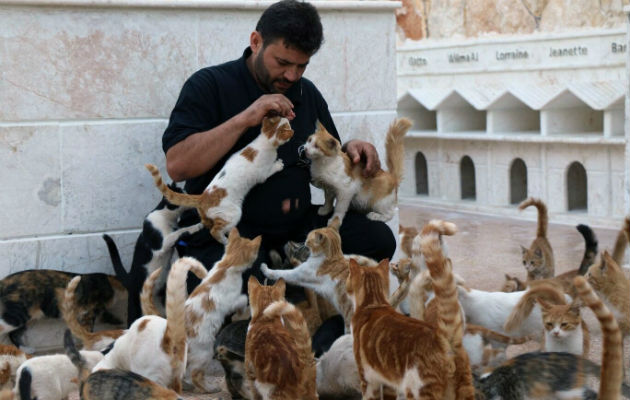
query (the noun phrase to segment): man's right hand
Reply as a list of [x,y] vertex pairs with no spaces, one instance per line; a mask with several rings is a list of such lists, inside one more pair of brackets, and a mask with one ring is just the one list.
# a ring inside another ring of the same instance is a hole
[[281,94],[267,94],[260,97],[246,109],[242,113],[242,117],[248,127],[256,126],[261,124],[263,118],[269,114],[276,114],[291,120],[296,117],[293,109],[294,105],[287,97]]

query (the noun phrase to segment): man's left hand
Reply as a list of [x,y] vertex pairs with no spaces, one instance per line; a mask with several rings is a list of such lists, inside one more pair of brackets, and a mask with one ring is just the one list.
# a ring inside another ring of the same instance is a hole
[[375,146],[368,142],[355,139],[347,142],[344,146],[344,151],[348,154],[354,165],[364,160],[365,165],[362,173],[364,177],[373,177],[380,168],[380,161]]

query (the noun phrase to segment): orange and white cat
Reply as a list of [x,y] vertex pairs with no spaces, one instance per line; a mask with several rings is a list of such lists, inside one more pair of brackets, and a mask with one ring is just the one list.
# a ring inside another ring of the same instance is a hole
[[240,220],[242,213],[242,202],[250,189],[284,168],[282,160],[277,158],[277,148],[288,141],[294,135],[287,118],[274,117],[270,118],[265,117],[262,122],[261,134],[243,149],[231,156],[220,171],[214,177],[202,194],[197,195],[178,193],[172,190],[164,183],[156,166],[151,164],[144,165],[151,173],[157,186],[164,196],[170,203],[182,206],[195,207],[198,211],[202,222],[210,231],[215,240],[223,244],[227,243],[227,237],[232,228],[236,226]]
[[[207,392],[215,392],[220,388],[213,383],[208,373],[212,370],[211,365],[214,352],[214,341],[226,317],[240,310],[247,308],[248,300],[247,296],[241,293],[243,272],[251,267],[258,256],[261,240],[261,235],[251,240],[240,236],[237,228],[233,228],[230,233],[223,257],[215,263],[206,276],[189,296],[185,303],[185,322],[188,345],[188,363],[186,368],[185,383],[191,383],[199,390]],[[198,267],[203,268],[199,262]]]
[[30,357],[30,356],[16,347],[17,346],[0,344],[0,389],[8,389],[13,388],[16,379],[16,372],[19,366]]
[[587,357],[590,349],[590,333],[588,327],[585,322],[581,317],[579,302],[574,301],[569,304],[552,304],[542,299],[536,299],[541,307],[544,329],[543,344],[542,349],[547,352],[566,352]]
[[548,217],[547,207],[541,200],[530,197],[519,204],[519,211],[533,205],[538,209],[538,223],[536,237],[532,242],[529,248],[521,247],[523,264],[527,271],[527,280],[529,281],[538,279],[551,278],[555,276],[555,266],[553,252],[552,248],[547,237]]
[[163,386],[168,387],[179,393],[182,389],[182,378],[186,369],[187,349],[185,321],[186,279],[193,259],[185,257],[176,261],[172,266],[167,280],[166,319],[154,315],[144,316],[136,320],[123,335],[116,340],[113,347],[105,356],[103,360],[94,367],[93,371],[116,368],[130,371],[143,376]]
[[254,399],[275,400],[314,400],[318,398],[316,387],[316,366],[311,346],[311,340],[305,320],[299,310],[284,299],[285,289],[285,282],[281,279],[271,286],[263,286],[253,277],[249,277],[248,289],[252,319],[249,325],[245,345],[245,367],[251,391],[254,395]]
[[125,333],[125,330],[117,329],[94,332],[89,331],[86,327],[79,322],[80,307],[76,298],[76,290],[81,280],[81,276],[76,276],[69,282],[64,294],[63,301],[61,307],[62,315],[72,334],[80,339],[83,345],[83,350],[90,350],[103,351],[108,347],[119,337]]
[[325,196],[325,204],[318,209],[319,215],[327,215],[333,211],[333,203],[336,198],[334,212],[329,222],[336,216],[342,221],[350,205],[359,210],[368,212],[367,217],[373,220],[388,221],[393,217],[397,201],[397,189],[402,179],[403,171],[404,154],[403,137],[412,125],[411,121],[403,117],[393,122],[388,131],[386,138],[386,159],[388,171],[380,170],[372,177],[364,177],[362,172],[363,168],[360,164],[353,164],[348,155],[342,151],[340,142],[326,131],[323,125],[319,122],[316,132],[309,137],[304,147],[306,156],[311,160],[311,174],[314,185],[323,189]]
[[341,220],[336,216],[329,226],[313,230],[307,235],[306,244],[310,251],[310,255],[307,260],[293,269],[287,270],[270,270],[265,263],[261,264],[261,270],[266,277],[275,280],[282,278],[288,283],[301,286],[313,290],[330,302],[343,317],[346,325],[346,332],[350,331],[350,323],[353,311],[351,301],[347,294],[345,285],[348,274],[348,262],[351,257],[358,259],[361,264],[375,266],[376,262],[366,257],[342,254],[341,239],[338,231]]
[[349,266],[349,274],[346,286],[355,306],[355,311],[352,322],[354,353],[360,377],[363,399],[379,399],[381,384],[393,388],[408,399],[474,399],[474,390],[467,355],[461,345],[464,323],[457,298],[455,284],[449,261],[443,257],[439,241],[439,234],[453,234],[455,230],[454,224],[432,221],[423,230],[423,252],[434,281],[434,288],[439,305],[438,321],[436,326],[397,313],[388,303],[387,290],[389,277],[387,260],[383,260],[376,268],[361,267],[351,259]]

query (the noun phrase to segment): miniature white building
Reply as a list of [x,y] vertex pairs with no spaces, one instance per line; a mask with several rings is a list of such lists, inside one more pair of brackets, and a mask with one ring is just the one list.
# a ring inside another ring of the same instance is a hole
[[625,29],[592,29],[573,33],[543,33],[489,38],[425,40],[400,44],[398,48],[398,114],[414,119],[414,125],[406,140],[406,174],[401,190],[402,201],[422,201],[456,208],[516,214],[514,205],[528,196],[539,197],[547,203],[552,220],[597,223],[617,222],[630,211],[628,164],[626,155],[627,137],[624,133],[624,104],[628,89],[626,62],[628,55]]

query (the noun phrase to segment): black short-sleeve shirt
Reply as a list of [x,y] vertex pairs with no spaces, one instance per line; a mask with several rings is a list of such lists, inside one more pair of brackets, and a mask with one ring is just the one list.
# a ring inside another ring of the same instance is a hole
[[[318,120],[323,124],[332,135],[339,137],[329,112],[327,103],[313,83],[305,78],[301,78],[285,94],[294,104],[295,118],[290,122],[295,134],[291,140],[278,149],[278,156],[284,161],[284,169],[253,188],[244,200],[242,221],[260,227],[261,232],[285,231],[302,218],[310,203],[310,173],[308,167],[300,160],[298,149],[314,131]],[[162,139],[164,153],[174,145],[190,135],[214,128],[244,110],[265,92],[257,85],[246,64],[246,59],[252,54],[251,49],[247,48],[240,59],[202,69],[193,74],[185,83],[170,117],[169,122]],[[203,175],[186,181],[185,188],[188,193],[198,194],[202,192],[231,155],[246,146],[260,133],[260,125],[247,130],[230,150],[213,168]],[[292,199],[291,211],[287,214],[281,212],[281,202],[287,198]],[[189,214],[185,219],[191,219],[193,214]]]

